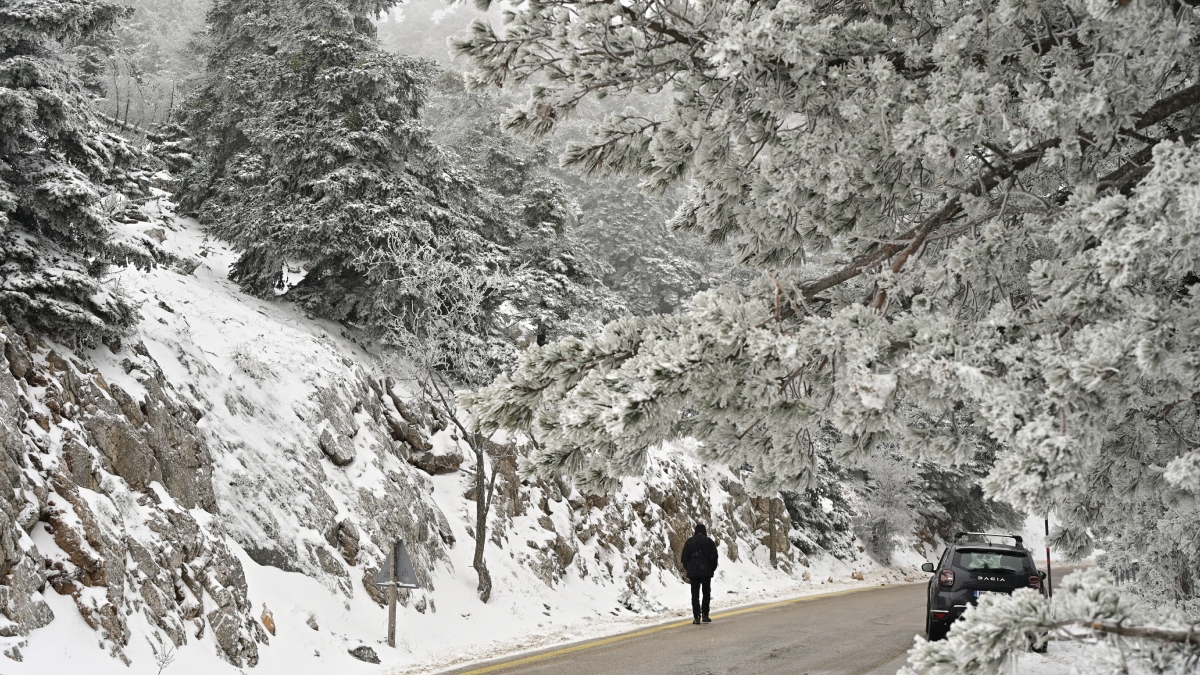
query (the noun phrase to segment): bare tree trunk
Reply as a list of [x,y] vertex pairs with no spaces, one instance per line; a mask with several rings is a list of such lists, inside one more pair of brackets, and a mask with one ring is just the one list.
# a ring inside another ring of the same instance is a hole
[[769,529],[770,561],[772,568],[778,568],[776,536],[776,506],[774,497],[769,497],[769,507],[768,511]]
[[115,59],[112,61],[113,75],[113,93],[115,108],[112,116],[114,120],[119,120],[120,116],[120,99],[119,76],[119,66]]
[[423,386],[426,392],[451,422],[456,426],[475,456],[476,471],[475,498],[476,502],[475,547],[472,566],[476,569],[478,577],[477,591],[482,602],[488,602],[493,588],[491,576],[487,568],[485,555],[488,527],[488,517],[497,477],[497,471],[493,470],[490,480],[487,474],[487,438],[482,434],[468,430],[458,415],[451,385],[438,373],[430,371],[430,378]]
[[163,125],[169,124],[173,115],[176,86],[176,82],[173,79],[171,85],[171,90],[166,112],[165,116],[162,122]]
[[490,497],[486,475],[486,463],[485,448],[478,438],[468,438],[468,443],[474,452],[476,459],[476,489],[475,494],[476,500],[475,547],[473,565],[477,572],[478,578],[478,584],[477,591],[482,602],[488,602],[492,589],[492,581],[486,565],[485,552],[487,537],[487,522],[490,503]]
[[141,133],[144,140],[145,130],[149,127],[151,123],[147,118],[148,99],[146,93],[146,86],[144,82],[140,82],[137,87],[140,99],[139,105],[138,118],[136,125]]

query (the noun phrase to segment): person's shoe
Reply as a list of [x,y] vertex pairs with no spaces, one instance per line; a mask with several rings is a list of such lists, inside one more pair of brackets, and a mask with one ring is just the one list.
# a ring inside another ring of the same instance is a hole
[[713,621],[708,616],[704,616],[702,619],[703,624],[704,623],[710,623]]
[[701,618],[699,617],[695,617],[693,621],[693,624],[698,625],[701,623]]

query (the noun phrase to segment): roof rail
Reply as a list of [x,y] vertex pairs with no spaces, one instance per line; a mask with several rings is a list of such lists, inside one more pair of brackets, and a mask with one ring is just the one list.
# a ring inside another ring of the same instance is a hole
[[996,533],[974,532],[959,532],[955,534],[954,541],[956,543],[963,537],[971,535],[983,537],[990,537],[1009,538],[1015,541],[1016,546],[1020,547],[1023,546],[1023,538],[1019,535]]

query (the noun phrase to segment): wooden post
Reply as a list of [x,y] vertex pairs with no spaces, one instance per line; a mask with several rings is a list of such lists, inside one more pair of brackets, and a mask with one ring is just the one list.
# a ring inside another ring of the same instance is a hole
[[1053,585],[1051,575],[1051,563],[1049,539],[1050,534],[1050,530],[1047,516],[1045,520],[1046,552],[1046,571],[1047,597],[1052,599]]
[[770,563],[773,568],[777,568],[778,564],[777,557],[776,534],[775,501],[774,497],[769,497],[769,531],[770,553]]
[[394,648],[395,646],[396,624],[397,588],[397,579],[396,574],[398,546],[393,545],[392,565],[389,572],[389,576],[391,583],[388,590],[389,609],[388,622],[388,646]]

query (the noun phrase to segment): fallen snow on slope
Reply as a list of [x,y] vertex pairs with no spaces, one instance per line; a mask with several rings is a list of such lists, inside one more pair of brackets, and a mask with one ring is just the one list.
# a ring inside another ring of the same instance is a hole
[[[430,477],[407,463],[378,419],[396,411],[362,409],[349,400],[389,374],[389,363],[354,342],[340,325],[309,318],[290,304],[243,296],[225,276],[235,253],[204,236],[193,223],[185,222],[166,236],[164,247],[200,263],[190,275],[167,269],[119,271],[115,282],[142,305],[143,322],[119,353],[102,346],[86,355],[105,380],[142,399],[146,380],[128,346],[140,341],[175,392],[204,413],[197,423],[211,449],[217,514],[197,508],[186,511],[212,536],[221,538],[242,563],[252,615],[270,611],[276,632],[258,647],[258,665],[238,668],[221,657],[214,630],[187,625],[187,642],[176,649],[141,609],[131,581],[126,586],[129,667],[112,657],[71,600],[47,587],[43,594],[57,618],[19,641],[24,661],[1,660],[3,675],[157,673],[156,653],[173,653],[164,675],[224,673],[417,672],[616,632],[689,615],[687,586],[669,569],[671,544],[657,518],[666,513],[654,499],[680,496],[671,476],[688,476],[697,495],[714,516],[709,529],[721,542],[722,563],[714,583],[714,609],[828,590],[925,579],[915,569],[924,560],[910,550],[900,554],[897,568],[882,569],[852,551],[848,563],[829,557],[786,556],[780,569],[771,569],[761,533],[742,519],[748,503],[738,477],[726,469],[701,465],[684,446],[662,449],[652,460],[661,471],[647,480],[625,479],[621,491],[594,505],[568,486],[518,486],[497,539],[490,538],[487,555],[495,587],[490,603],[479,602],[471,559],[474,504],[465,497],[472,477],[465,471]],[[399,640],[395,650],[385,646],[387,612],[365,590],[362,579],[378,567],[384,537],[409,532],[410,547],[432,590],[414,592],[399,610]],[[348,466],[334,466],[317,445],[318,430],[338,426],[357,456]],[[323,531],[326,523],[349,524],[362,534],[355,562],[330,557],[338,542]],[[548,572],[544,563],[556,536],[570,539],[569,561]],[[31,541],[46,556],[62,555],[54,540],[38,526]],[[347,650],[366,645],[378,652],[383,667],[352,659]],[[435,448],[449,449],[456,441],[444,430],[430,439]],[[162,508],[179,509],[161,486],[153,488]],[[109,497],[83,490],[101,511]],[[386,396],[374,396],[364,406],[390,406]],[[321,407],[342,407],[338,417]],[[204,593],[205,608],[216,603]]]

